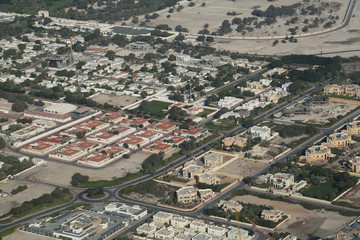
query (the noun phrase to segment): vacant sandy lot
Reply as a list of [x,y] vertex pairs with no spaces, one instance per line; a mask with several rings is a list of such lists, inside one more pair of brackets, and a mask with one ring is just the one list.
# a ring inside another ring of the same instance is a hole
[[251,176],[263,168],[268,165],[268,163],[264,161],[258,160],[254,160],[242,158],[239,158],[228,164],[222,168],[215,172],[220,174],[218,175],[232,175],[240,177],[244,177]]
[[[331,102],[328,105],[324,106],[310,106],[311,114],[309,115],[298,115],[291,117],[286,117],[284,116],[280,119],[284,120],[297,121],[303,121],[307,123],[316,124],[320,124],[329,123],[328,119],[333,118],[335,118],[340,115],[344,116],[348,113],[356,108],[358,106],[351,104],[347,104]],[[297,105],[302,106],[301,104],[297,104]]]
[[127,106],[140,100],[141,99],[133,96],[123,95],[120,96],[116,95],[103,94],[99,94],[91,98],[93,100],[102,104],[108,103],[108,104],[116,106],[121,108]]
[[345,201],[343,202],[348,202],[352,204],[357,207],[360,207],[360,185],[358,185],[350,191],[338,200],[340,202]]
[[[296,3],[301,3],[301,7],[298,8],[297,13],[290,17],[286,16],[276,18],[276,22],[268,26],[264,25],[260,28],[254,28],[254,24],[245,26],[251,26],[255,30],[247,32],[245,36],[262,36],[285,35],[289,34],[288,28],[299,27],[298,33],[302,33],[301,29],[305,26],[309,25],[315,18],[324,19],[319,25],[319,27],[308,30],[312,32],[321,30],[323,25],[330,20],[331,16],[339,18],[338,22],[341,22],[345,13],[348,1],[341,1],[341,5],[335,1],[319,1],[311,0],[307,2],[296,0],[279,0],[270,2],[258,0],[250,1],[209,0],[205,1],[196,1],[195,7],[189,7],[183,3],[184,9],[179,12],[175,11],[171,14],[166,11],[161,11],[159,17],[146,25],[151,26],[156,26],[160,24],[167,24],[174,29],[178,25],[188,28],[189,32],[194,34],[203,29],[204,24],[209,24],[208,31],[213,32],[217,30],[224,20],[230,20],[230,24],[233,18],[257,17],[250,13],[255,9],[259,9],[265,11],[271,4],[276,7],[285,6],[289,6]],[[307,15],[300,14],[300,9],[311,5],[321,10],[321,14]],[[237,25],[232,25],[233,31],[226,36],[242,36],[242,32],[235,31]],[[298,17],[297,23],[285,25],[284,24],[293,17]],[[265,18],[259,18],[255,22],[263,22]],[[234,16],[227,15],[228,12],[235,12]],[[205,7],[200,6],[202,2],[206,3]],[[310,22],[303,23],[306,18]],[[172,17],[167,18],[167,14]]]
[[15,180],[11,180],[6,183],[7,184],[2,184],[0,185],[0,189],[5,193],[9,193],[14,189],[21,185],[27,185],[27,189],[15,195],[10,194],[6,197],[0,197],[0,215],[7,213],[12,207],[20,206],[23,202],[31,200],[40,196],[46,193],[50,193],[54,188],[49,186],[28,182]]
[[[143,152],[138,152],[131,155],[129,159],[121,159],[109,165],[104,168],[98,169],[87,168],[55,161],[48,161],[47,167],[36,168],[28,173],[18,178],[23,178],[27,177],[31,179],[36,179],[47,182],[59,184],[60,185],[69,186],[71,178],[74,173],[80,173],[84,175],[88,175],[90,178],[90,180],[111,180],[111,179],[125,176],[128,172],[132,173],[137,172],[141,169],[141,164],[150,154]],[[61,171],[61,174],[58,172]]]
[[290,214],[291,218],[285,223],[280,226],[277,230],[279,232],[289,232],[294,235],[301,239],[309,239],[309,237],[319,237],[324,238],[335,233],[336,233],[336,229],[344,225],[348,221],[352,220],[355,217],[345,217],[335,212],[322,211],[318,210],[310,210],[304,209],[301,205],[259,198],[251,195],[247,195],[245,196],[237,196],[232,199],[233,200],[239,201],[247,203],[260,204],[270,206],[272,206],[276,209],[282,210],[286,214]]

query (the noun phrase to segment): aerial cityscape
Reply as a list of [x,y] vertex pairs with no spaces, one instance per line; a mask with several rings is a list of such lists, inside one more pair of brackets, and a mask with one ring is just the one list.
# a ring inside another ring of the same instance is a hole
[[297,240],[318,239],[341,240],[360,239],[360,14],[360,3],[356,0],[257,0],[251,1],[225,0],[0,0],[0,240],[48,240],[53,239],[76,240],[151,240]]

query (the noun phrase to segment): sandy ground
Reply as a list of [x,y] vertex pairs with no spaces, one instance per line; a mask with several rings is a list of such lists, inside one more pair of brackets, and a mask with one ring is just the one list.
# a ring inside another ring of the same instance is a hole
[[262,161],[252,160],[240,158],[223,167],[219,169],[216,173],[228,174],[240,176],[241,177],[245,177],[253,175],[261,169],[265,167],[269,163]]
[[[308,25],[316,18],[322,18],[326,19],[323,23],[319,24],[319,27],[310,29],[313,32],[321,30],[323,25],[328,21],[329,16],[339,17],[339,22],[342,20],[345,13],[348,1],[342,1],[339,8],[337,1],[319,1],[311,0],[307,2],[296,0],[280,0],[269,2],[270,1],[265,2],[260,0],[244,1],[206,0],[208,1],[195,1],[195,7],[188,7],[185,3],[183,10],[179,12],[175,11],[171,14],[166,11],[159,12],[159,17],[146,25],[151,26],[156,26],[160,24],[167,24],[174,29],[177,25],[181,25],[189,30],[190,33],[198,33],[199,30],[202,30],[205,23],[209,24],[208,31],[213,32],[217,30],[224,20],[230,20],[230,24],[233,18],[257,17],[250,13],[256,8],[265,11],[270,5],[274,5],[276,7],[285,6],[289,6],[296,3],[302,3],[302,5],[294,16],[290,17],[277,17],[277,22],[268,26],[264,26],[251,32],[247,32],[245,36],[260,36],[283,35],[289,34],[288,29],[299,25],[298,33],[302,33],[301,30],[304,26]],[[317,14],[313,15],[304,15],[300,14],[300,9],[305,8],[310,5],[315,5],[318,9],[322,8],[321,16]],[[242,33],[235,31],[237,25],[232,25],[233,31],[227,36],[242,36]],[[293,17],[298,17],[298,22],[294,24],[285,25],[286,21],[290,20]],[[226,14],[233,11],[237,14],[234,16],[230,16]],[[325,7],[321,2],[332,3]],[[309,23],[304,25],[303,20],[308,19]],[[260,22],[265,19],[259,17],[257,21]],[[205,7],[200,6],[202,2],[206,3]],[[171,17],[167,19],[167,15],[171,15]]]
[[357,207],[360,207],[360,185],[357,185],[357,186],[342,197],[337,201],[343,201],[348,202],[352,204]]
[[233,200],[239,201],[247,203],[260,204],[272,206],[276,209],[282,210],[286,214],[290,214],[291,218],[285,223],[280,226],[277,230],[279,232],[290,232],[291,234],[296,236],[300,239],[309,239],[309,237],[315,237],[315,236],[324,238],[335,233],[336,233],[336,229],[344,225],[344,223],[353,219],[353,217],[345,217],[335,212],[322,211],[318,210],[308,210],[304,209],[301,205],[259,198],[251,195],[244,196],[237,196],[232,199]]
[[28,173],[21,176],[18,178],[23,178],[27,177],[31,179],[36,179],[47,182],[55,183],[60,185],[69,186],[71,178],[74,173],[80,173],[84,175],[88,175],[90,178],[90,180],[101,180],[99,179],[110,180],[116,178],[125,176],[129,172],[133,173],[138,172],[141,168],[141,163],[151,154],[142,152],[138,152],[131,155],[129,159],[121,159],[110,165],[104,168],[98,169],[86,168],[74,165],[66,164],[61,162],[53,161],[48,161],[47,167],[36,168]]
[[123,95],[119,96],[115,95],[103,94],[99,94],[91,98],[93,100],[102,104],[107,103],[115,106],[122,107],[127,106],[140,100],[139,98],[133,96]]
[[17,229],[14,233],[2,239],[7,240],[26,240],[52,240],[55,238],[51,238],[34,234],[23,232],[22,232]]
[[358,106],[351,104],[345,104],[330,102],[328,105],[324,106],[310,106],[311,111],[311,115],[297,115],[293,117],[286,117],[284,116],[280,119],[284,120],[297,121],[295,120],[301,121],[305,121],[308,123],[318,124],[329,123],[328,119],[331,118],[335,118],[340,115],[344,116],[345,115],[356,108]]
[[50,193],[54,188],[52,187],[34,183],[22,181],[15,180],[11,180],[6,183],[0,185],[0,189],[5,193],[9,193],[14,189],[21,185],[27,185],[27,189],[15,195],[10,194],[6,197],[0,197],[0,215],[7,213],[12,207],[15,207],[21,205],[24,201],[28,201],[38,197],[46,193]]

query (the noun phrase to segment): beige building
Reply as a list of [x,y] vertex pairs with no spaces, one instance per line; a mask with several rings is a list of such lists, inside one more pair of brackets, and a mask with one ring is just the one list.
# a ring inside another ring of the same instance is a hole
[[316,145],[318,146],[313,146],[309,148],[305,151],[305,156],[300,157],[300,160],[304,160],[308,163],[314,162],[317,161],[324,161],[329,159],[335,155],[331,154],[331,150],[329,147],[322,145]]
[[194,230],[194,231],[202,233],[206,233],[206,232],[208,225],[205,223],[195,220],[190,223],[190,229]]
[[360,173],[360,157],[357,157],[353,159],[348,161],[347,163],[348,167],[353,171],[351,172]]
[[164,240],[168,240],[172,239],[175,235],[175,232],[173,227],[171,226],[167,228],[165,227],[162,228],[156,232],[155,233],[155,238],[157,239]]
[[254,81],[250,82],[247,82],[247,86],[248,88],[261,90],[263,89],[263,85],[258,81]]
[[204,163],[206,166],[215,167],[220,166],[223,162],[223,155],[221,154],[212,152],[212,153],[207,154],[203,157]]
[[329,95],[340,95],[353,97],[358,98],[360,98],[360,87],[357,85],[351,84],[353,85],[343,85],[331,84],[333,85],[329,85],[324,88],[324,94]]
[[195,176],[202,174],[204,170],[203,171],[203,167],[196,165],[187,165],[189,166],[185,166],[182,170],[182,174],[184,178],[193,179],[195,179]]
[[261,217],[266,220],[271,220],[269,221],[277,222],[282,219],[283,215],[283,211],[279,210],[263,210],[261,214]]
[[221,200],[218,204],[217,206],[223,210],[225,211],[229,211],[236,212],[234,211],[240,212],[242,209],[243,208],[241,204],[238,202],[230,200],[229,201],[223,200]]
[[173,217],[171,221],[171,225],[174,227],[179,228],[184,228],[191,223],[190,222],[190,221],[182,217]]
[[171,220],[173,216],[173,214],[164,212],[160,212],[156,213],[153,217],[153,221],[157,224],[166,224],[164,223],[170,224]]
[[359,135],[360,133],[360,121],[352,121],[354,122],[350,122],[347,126],[346,132],[350,135]]
[[236,146],[238,146],[242,148],[246,146],[247,144],[247,138],[245,138],[237,136],[232,136],[234,137],[227,137],[222,140],[222,142],[223,146],[227,149],[230,149]]
[[352,142],[351,135],[345,132],[340,132],[342,133],[334,133],[328,136],[327,138],[326,145],[331,148],[344,147],[349,146]]
[[191,203],[196,201],[197,199],[197,191],[195,187],[190,186],[186,186],[181,188],[176,191],[177,199],[178,202],[181,203]]
[[217,174],[211,173],[203,173],[197,176],[198,178],[198,182],[203,183],[210,185],[216,185],[220,184],[220,178],[215,175]]
[[199,189],[198,192],[200,199],[200,201],[204,201],[212,197],[213,195],[213,190],[211,189]]

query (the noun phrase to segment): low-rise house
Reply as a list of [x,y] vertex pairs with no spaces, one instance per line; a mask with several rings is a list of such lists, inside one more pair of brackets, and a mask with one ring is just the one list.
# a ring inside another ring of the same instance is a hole
[[294,191],[298,191],[304,188],[305,186],[306,188],[307,182],[305,180],[301,180],[301,181],[292,186],[292,190]]
[[359,135],[360,133],[360,121],[354,121],[350,122],[347,126],[346,131],[349,135]]
[[324,87],[324,94],[329,95],[340,95],[354,97],[359,98],[360,96],[360,88],[359,86],[354,84],[352,85],[343,85],[331,84],[333,85],[328,85]]
[[225,228],[213,225],[209,225],[207,229],[208,234],[209,234],[220,237],[226,237],[227,229]]
[[207,131],[206,129],[202,129],[191,127],[188,129],[180,129],[176,131],[176,134],[183,137],[190,138],[188,137],[193,137],[197,139],[203,136],[207,133]]
[[79,149],[72,148],[68,146],[55,151],[50,153],[49,156],[51,158],[68,161],[73,161],[87,154],[87,153]]
[[173,145],[162,142],[164,141],[159,140],[155,142],[151,144],[150,144],[147,146],[142,148],[142,150],[148,152],[157,153],[164,152],[165,154],[173,150]]
[[235,201],[229,200],[230,201],[222,200],[218,203],[218,205],[217,206],[222,209],[226,212],[228,211],[237,212],[235,211],[240,212],[242,209],[243,208],[241,204]]
[[344,147],[345,147],[349,146],[352,142],[351,135],[345,132],[340,132],[342,133],[334,133],[328,136],[326,140],[326,145],[331,148]]
[[177,199],[178,202],[181,203],[188,203],[195,202],[197,199],[197,191],[195,187],[191,186],[187,186],[181,188],[176,191]]
[[213,238],[210,234],[204,233],[201,233],[197,234],[194,238],[193,236],[192,240],[213,240]]
[[121,121],[121,125],[130,126],[141,126],[145,127],[149,125],[149,123],[147,119],[137,118],[139,117],[132,117],[134,118],[129,119],[131,118]]
[[266,220],[271,220],[269,221],[277,222],[282,219],[283,215],[283,211],[279,210],[263,210],[261,214],[261,217]]
[[32,143],[21,148],[21,151],[31,154],[39,155],[43,155],[47,154],[52,151],[53,151],[59,147],[59,146],[41,141],[37,141],[37,142]]
[[146,139],[150,142],[150,141],[154,141],[159,139],[164,136],[163,135],[163,134],[147,130],[142,130],[138,132],[133,135]]
[[230,240],[238,240],[240,239],[245,240],[249,240],[253,237],[251,236],[249,236],[248,231],[247,231],[243,229],[240,230],[241,238],[239,235],[239,229],[238,229],[234,227],[230,227],[230,228],[227,233],[227,239]]
[[164,142],[178,146],[179,145],[188,139],[186,138],[174,135],[169,135],[163,138],[163,140]]
[[121,203],[115,203],[114,202],[105,206],[105,211],[108,212],[114,212],[116,213],[125,215],[130,216],[132,221],[135,221],[146,216],[147,214],[147,209],[139,206],[140,205],[135,205],[131,206]]
[[262,140],[266,140],[270,138],[271,136],[271,129],[269,127],[265,126],[262,127],[258,126],[252,126],[248,131],[249,134],[254,138],[261,138]]
[[65,114],[63,115],[59,114],[49,113],[41,111],[34,110],[30,110],[24,113],[24,117],[36,118],[41,119],[49,120],[57,122],[63,123],[71,121],[71,116]]
[[203,167],[196,165],[187,165],[189,166],[185,166],[182,170],[182,176],[185,178],[191,179],[195,179],[195,177],[203,173],[204,170]]
[[208,225],[206,223],[195,220],[190,223],[190,229],[192,229],[194,231],[202,233],[206,233],[206,232]]
[[322,145],[316,145],[318,146],[313,146],[309,148],[305,151],[305,156],[300,157],[300,160],[304,160],[308,163],[311,163],[317,161],[324,161],[329,159],[334,156],[331,152],[331,150],[329,147]]
[[155,233],[155,238],[157,239],[164,240],[168,240],[172,239],[175,235],[175,232],[173,227],[171,226],[167,228],[165,227],[162,228],[156,232]]
[[222,142],[223,146],[227,149],[231,149],[236,146],[243,148],[244,147],[247,145],[247,138],[242,137],[238,136],[235,136],[231,137],[227,137],[222,140]]
[[138,149],[150,142],[148,140],[134,135],[128,135],[127,137],[120,142],[117,142],[118,145],[122,146],[127,145],[129,149]]
[[107,113],[100,115],[96,117],[96,120],[104,120],[105,122],[109,122],[115,124],[116,124],[126,119],[126,116],[113,112],[107,112]]
[[176,228],[182,228],[182,229],[186,227],[186,226],[190,224],[190,221],[189,220],[179,216],[180,217],[173,217],[171,221],[171,225]]
[[292,174],[282,173],[275,173],[270,179],[270,184],[271,184],[276,188],[287,188],[294,184],[294,177]]
[[205,165],[208,166],[213,167],[217,167],[223,164],[223,155],[218,153],[211,152],[211,153],[204,155],[203,160]]
[[352,172],[356,173],[360,173],[360,159],[359,157],[355,157],[355,158],[350,160],[347,162],[347,166],[351,169]]
[[154,222],[150,222],[152,223],[145,223],[137,228],[136,231],[139,235],[144,234],[149,237],[155,233],[157,228],[156,227]]
[[31,125],[26,127],[11,133],[10,134],[11,138],[14,139],[25,139],[37,134],[41,132],[45,131],[45,128],[41,126],[33,125]]
[[104,130],[93,134],[87,137],[88,140],[101,143],[104,144],[109,144],[118,140],[122,137],[116,134],[110,133]]
[[178,126],[175,124],[160,121],[160,122],[153,124],[150,125],[146,128],[149,130],[156,131],[164,133],[170,133],[178,129]]
[[197,175],[198,181],[200,183],[202,183],[210,185],[216,185],[220,184],[220,178],[215,175],[217,174],[211,173],[204,173]]
[[210,198],[214,195],[214,193],[212,189],[199,189],[198,192],[200,199],[200,201],[204,201]]
[[173,216],[173,214],[164,212],[158,212],[154,215],[153,216],[153,221],[157,224],[170,224],[171,222],[171,220]]

